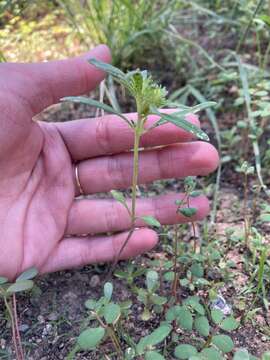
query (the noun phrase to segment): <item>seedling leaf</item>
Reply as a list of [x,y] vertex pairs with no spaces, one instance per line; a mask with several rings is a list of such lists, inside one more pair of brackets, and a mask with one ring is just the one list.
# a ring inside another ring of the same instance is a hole
[[89,350],[94,349],[100,341],[101,341],[105,334],[105,332],[104,328],[100,327],[96,328],[89,328],[83,331],[79,336],[77,342],[81,349],[86,351]]
[[186,217],[190,217],[194,216],[197,212],[197,208],[189,207],[187,208],[181,208],[178,210],[182,215]]
[[187,344],[181,344],[176,347],[174,353],[175,357],[179,359],[188,359],[192,356],[194,356],[197,354],[197,350],[194,346]]
[[222,329],[226,331],[232,331],[238,328],[239,324],[239,322],[234,319],[235,318],[231,316],[227,318],[226,318],[221,322],[220,327]]
[[218,347],[223,353],[227,353],[233,350],[234,344],[231,338],[227,335],[214,335],[212,339],[212,343]]
[[107,300],[110,301],[112,296],[113,291],[113,287],[112,283],[108,282],[107,281],[104,285],[104,295]]
[[250,360],[250,357],[248,351],[245,349],[239,349],[239,351],[238,349],[234,355],[233,360]]
[[193,318],[191,312],[186,308],[187,307],[181,306],[177,309],[177,320],[182,329],[190,331],[192,330],[193,322]]
[[13,293],[20,292],[32,289],[34,285],[33,281],[31,280],[23,280],[16,282],[7,288],[7,293]]
[[121,309],[119,305],[118,304],[110,303],[106,305],[104,311],[104,317],[106,321],[107,324],[111,324],[116,323],[119,318],[121,314]]
[[165,360],[165,359],[162,355],[155,351],[150,351],[146,353],[145,356],[145,360]]
[[143,353],[146,348],[149,347],[153,346],[161,342],[168,336],[172,329],[173,328],[169,325],[162,325],[156,329],[149,335],[145,337],[140,340],[137,346],[137,351],[139,355]]
[[224,315],[221,310],[216,309],[212,309],[211,314],[212,319],[214,323],[218,325],[218,323],[219,325],[224,317]]
[[38,270],[34,267],[32,267],[25,271],[21,274],[20,274],[16,280],[16,282],[23,280],[30,280],[34,278],[38,273]]
[[212,348],[207,348],[202,350],[199,355],[202,360],[223,360],[223,358],[220,352],[217,350],[211,347]]
[[201,316],[201,317],[196,318],[194,324],[195,328],[201,336],[207,337],[209,335],[210,329],[209,323],[207,318],[205,316]]
[[143,216],[141,217],[147,225],[155,227],[161,227],[161,225],[159,221],[158,220],[151,216]]
[[149,270],[146,275],[146,283],[148,291],[151,292],[153,291],[158,281],[158,273],[156,271],[150,270]]

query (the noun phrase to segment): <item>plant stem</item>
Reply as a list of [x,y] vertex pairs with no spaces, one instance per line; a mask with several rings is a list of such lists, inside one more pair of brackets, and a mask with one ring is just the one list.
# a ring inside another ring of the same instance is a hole
[[4,295],[3,299],[11,321],[12,331],[12,337],[15,351],[16,357],[17,360],[19,359],[20,360],[20,354],[18,349],[16,333],[14,318],[11,308],[8,302],[6,297]]
[[244,222],[245,240],[245,246],[248,247],[249,243],[249,238],[250,228],[248,216],[247,211],[247,206],[248,188],[248,177],[246,173],[244,176]]
[[138,121],[134,133],[134,137],[133,160],[133,164],[132,187],[132,194],[131,211],[130,215],[131,223],[131,227],[126,239],[122,245],[112,265],[111,270],[106,278],[106,280],[111,276],[121,256],[129,241],[135,230],[136,214],[136,193],[138,180],[139,170],[139,149],[140,139],[143,132],[143,127],[145,120],[139,113],[138,115]]
[[177,294],[178,275],[177,269],[177,265],[178,247],[178,226],[176,223],[174,233],[175,233],[174,248],[174,278],[172,288],[172,296],[176,298]]
[[17,294],[13,293],[12,302],[13,300],[13,308],[14,322],[16,334],[16,338],[20,354],[20,358],[23,360],[24,359],[24,355],[21,340],[20,333],[18,323],[17,308],[16,299],[16,295]]
[[136,215],[136,194],[138,179],[139,156],[139,144],[141,135],[140,122],[140,120],[138,124],[138,129],[136,129],[135,134],[134,144],[133,165],[133,169],[132,190],[132,196],[131,215],[131,227],[135,227]]

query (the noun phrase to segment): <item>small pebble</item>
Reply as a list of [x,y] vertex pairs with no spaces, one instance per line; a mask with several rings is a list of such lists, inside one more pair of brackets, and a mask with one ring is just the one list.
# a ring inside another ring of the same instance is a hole
[[99,284],[100,286],[100,277],[97,275],[93,275],[90,280],[90,287],[92,288],[96,288]]

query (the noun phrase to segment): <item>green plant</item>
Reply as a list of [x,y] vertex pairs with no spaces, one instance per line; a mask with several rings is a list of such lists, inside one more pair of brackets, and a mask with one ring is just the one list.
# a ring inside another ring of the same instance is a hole
[[15,282],[9,282],[6,277],[0,277],[0,296],[3,300],[11,323],[12,332],[12,336],[16,357],[16,359],[20,360],[24,360],[24,354],[21,341],[19,327],[18,322],[17,307],[16,294],[24,292],[32,289],[34,285],[33,279],[38,273],[35,268],[30,268],[24,272],[16,278]]
[[154,49],[159,46],[163,35],[163,29],[167,28],[176,7],[177,0],[170,1],[154,2],[139,0],[134,1],[114,0],[88,0],[83,2],[79,0],[58,0],[58,2],[64,9],[68,18],[71,22],[83,41],[89,46],[105,43],[112,49],[113,62],[117,65],[123,66],[133,58],[139,59],[143,50],[147,48]]
[[[138,218],[136,214],[136,194],[138,182],[140,138],[152,129],[169,122],[191,133],[200,139],[208,141],[208,136],[200,129],[187,121],[184,117],[189,113],[194,113],[214,105],[215,103],[211,102],[207,102],[191,107],[186,107],[180,110],[181,106],[174,104],[165,99],[167,91],[162,87],[156,84],[146,70],[143,71],[137,70],[126,73],[111,65],[98,61],[95,58],[88,61],[93,65],[109,74],[127,90],[134,100],[136,105],[137,121],[131,120],[108,105],[86,97],[67,97],[61,100],[86,104],[103,110],[118,116],[130,127],[134,134],[133,161],[132,196],[131,207],[129,207],[123,194],[115,190],[111,191],[112,196],[125,207],[130,217],[131,227],[127,237],[115,259],[111,272],[112,273],[122,253],[133,233],[135,229]],[[160,226],[159,222],[151,216],[145,215],[140,218],[148,225],[156,227]],[[159,117],[151,127],[147,127],[147,117],[152,114]],[[161,108],[166,106],[174,108],[175,112],[171,113],[162,112]]]
[[98,300],[89,299],[85,302],[85,306],[89,311],[90,315],[88,321],[92,322],[94,321],[98,323],[98,327],[89,327],[81,332],[77,340],[77,343],[73,349],[68,355],[68,359],[72,359],[77,352],[82,350],[87,351],[95,349],[99,344],[103,340],[107,337],[109,337],[119,358],[123,358],[123,351],[122,351],[118,333],[120,325],[121,317],[126,317],[132,302],[129,301],[117,304],[112,301],[113,289],[113,284],[109,283],[105,283],[103,293],[105,294]]

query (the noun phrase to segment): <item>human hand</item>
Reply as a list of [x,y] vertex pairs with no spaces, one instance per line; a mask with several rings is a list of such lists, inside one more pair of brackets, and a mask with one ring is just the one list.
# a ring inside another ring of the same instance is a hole
[[[128,126],[116,117],[111,115],[93,119],[85,119],[62,123],[49,123],[32,121],[32,117],[64,96],[79,95],[93,89],[106,75],[84,61],[91,56],[103,61],[110,61],[110,51],[104,46],[99,46],[83,57],[62,61],[34,64],[21,64],[5,63],[0,65],[0,247],[0,275],[12,279],[28,268],[34,266],[42,273],[93,263],[113,260],[126,238],[130,224],[129,216],[122,205],[111,199],[75,199],[80,194],[76,184],[74,166],[78,164],[80,182],[85,194],[93,194],[130,186],[132,177],[132,153],[126,152],[132,148],[133,133]],[[210,144],[198,141],[191,142],[192,136],[169,123],[149,132],[143,136],[141,145],[146,148],[162,145],[166,147],[143,151],[140,156],[139,183],[146,183],[159,179],[183,177],[190,175],[205,175],[214,170],[219,162],[216,150]],[[151,198],[139,199],[137,203],[138,215],[153,215],[163,224],[170,224],[187,221],[176,212],[175,200],[181,198],[180,194],[170,194]],[[121,257],[127,258],[152,248],[157,243],[157,234],[152,230],[143,227],[143,223],[138,223],[139,229],[134,232]],[[193,219],[198,220],[206,216],[209,210],[208,200],[203,196],[191,200],[191,206],[199,209]],[[199,126],[199,120],[192,115],[188,119]],[[151,117],[148,122],[149,127],[156,117]],[[128,114],[130,118],[136,119],[136,114]],[[101,235],[110,232],[116,235]],[[92,234],[86,237],[79,234]]]

